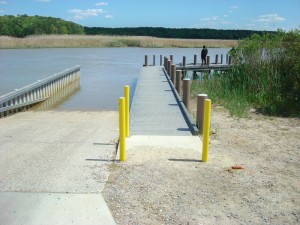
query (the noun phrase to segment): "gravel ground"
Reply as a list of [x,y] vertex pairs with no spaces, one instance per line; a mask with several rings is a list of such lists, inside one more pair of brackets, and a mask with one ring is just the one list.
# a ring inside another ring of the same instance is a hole
[[[212,113],[212,133],[210,147],[209,163],[200,162],[201,154],[198,150],[185,150],[178,148],[159,148],[140,145],[128,151],[128,161],[124,163],[117,162],[110,165],[110,176],[102,194],[108,205],[117,224],[257,224],[300,224],[300,119],[271,117],[253,114],[247,119],[239,119],[229,116],[226,110],[214,105]],[[244,169],[232,169],[233,166],[239,166]]]

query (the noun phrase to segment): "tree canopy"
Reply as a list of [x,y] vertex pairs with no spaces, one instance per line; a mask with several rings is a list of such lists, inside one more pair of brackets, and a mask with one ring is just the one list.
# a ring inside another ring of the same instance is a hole
[[23,15],[13,16],[9,15],[7,16],[0,16],[0,35],[18,37],[25,37],[29,35],[53,34],[84,34],[84,29],[82,26],[72,22],[67,21],[57,18],[50,17],[34,16]]
[[233,30],[211,29],[181,28],[146,27],[130,27],[116,28],[94,27],[84,27],[76,23],[63,20],[59,18],[36,16],[30,16],[24,15],[11,16],[13,15],[0,16],[0,35],[18,37],[25,37],[30,35],[53,34],[75,34],[98,35],[110,35],[133,36],[149,36],[163,38],[195,39],[225,39],[236,40],[248,37],[255,33],[256,34],[261,35],[265,33],[272,33],[272,32],[244,30]]
[[128,27],[122,28],[116,28],[94,27],[84,27],[86,34],[91,35],[115,35],[138,36],[149,36],[163,38],[169,38],[192,39],[226,39],[230,40],[234,39],[236,40],[245,38],[250,36],[255,33],[261,35],[266,32],[262,31],[242,30],[231,30],[209,29],[183,28],[174,28],[152,27],[140,27],[132,28]]

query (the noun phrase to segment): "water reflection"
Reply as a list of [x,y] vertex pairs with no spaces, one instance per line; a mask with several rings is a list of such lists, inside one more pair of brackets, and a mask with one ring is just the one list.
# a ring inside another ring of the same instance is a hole
[[67,86],[51,95],[48,99],[38,104],[31,108],[33,110],[41,111],[46,110],[54,109],[56,108],[64,102],[68,100],[69,98],[80,90],[80,79],[79,79],[77,80],[76,80]]

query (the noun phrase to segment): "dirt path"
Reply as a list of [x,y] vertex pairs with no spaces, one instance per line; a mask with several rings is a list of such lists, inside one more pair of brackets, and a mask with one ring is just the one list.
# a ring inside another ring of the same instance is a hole
[[[176,148],[168,148],[158,149],[141,146],[128,152],[128,161],[124,163],[116,163],[111,165],[111,174],[103,192],[103,196],[108,204],[117,224],[272,224],[296,224],[300,222],[300,119],[267,117],[260,115],[252,114],[250,119],[237,119],[228,115],[227,111],[219,107],[213,107],[212,116],[212,132],[209,163],[200,163],[201,155],[200,150],[186,151]],[[231,169],[236,165],[241,165],[244,169]]]

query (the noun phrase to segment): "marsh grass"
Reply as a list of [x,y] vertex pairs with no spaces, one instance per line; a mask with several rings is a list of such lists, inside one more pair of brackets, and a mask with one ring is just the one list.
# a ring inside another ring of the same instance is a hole
[[259,112],[270,115],[291,116],[300,116],[300,110],[300,32],[297,30],[286,33],[280,31],[275,34],[266,34],[262,36],[255,35],[240,42],[236,52],[231,53],[235,63],[231,70],[224,74],[214,74],[212,79],[205,79],[202,81],[198,81],[192,86],[193,94],[200,93],[206,93],[215,103],[220,104],[229,109],[230,113],[242,117],[247,116],[250,108],[254,108]]
[[4,49],[13,48],[82,48],[105,47],[133,47],[156,48],[171,47],[182,48],[201,47],[205,45],[209,47],[230,47],[238,45],[236,40],[225,40],[195,39],[177,39],[157,38],[153,37],[133,36],[122,36],[82,35],[41,35],[39,36],[30,36],[23,38],[17,38],[4,36],[0,36],[0,48]]

